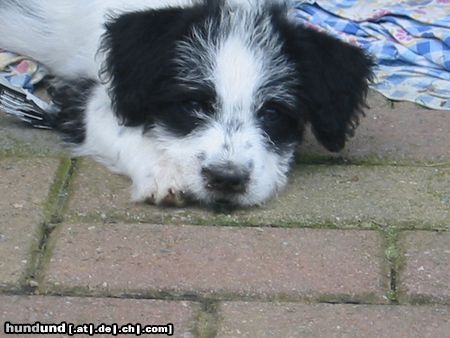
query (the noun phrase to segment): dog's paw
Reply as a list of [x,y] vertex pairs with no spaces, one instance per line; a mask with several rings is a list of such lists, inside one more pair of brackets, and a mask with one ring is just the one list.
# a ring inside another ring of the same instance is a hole
[[144,201],[147,203],[152,204],[166,206],[173,206],[180,207],[186,205],[185,195],[183,191],[175,190],[174,188],[170,188],[167,190],[162,190],[161,193],[159,191],[150,195],[151,196],[146,196]]
[[168,206],[175,206],[179,207],[186,204],[185,192],[181,188],[174,180],[158,180],[154,178],[148,178],[145,180],[140,180],[133,183],[132,195],[133,201],[140,202],[145,202],[150,204]]

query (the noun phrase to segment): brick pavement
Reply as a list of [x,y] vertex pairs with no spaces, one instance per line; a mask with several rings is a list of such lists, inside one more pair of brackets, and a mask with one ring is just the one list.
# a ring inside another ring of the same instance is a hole
[[71,160],[53,132],[30,130],[0,114],[0,320],[15,322],[129,323],[174,324],[177,337],[343,336],[392,337],[449,337],[450,327],[450,128],[450,113],[427,110],[408,103],[392,103],[371,92],[367,115],[347,149],[339,155],[325,153],[310,136],[299,152],[299,159],[288,189],[264,207],[236,211],[231,214],[217,213],[195,207],[167,209],[129,202],[128,180],[110,173],[89,159]]

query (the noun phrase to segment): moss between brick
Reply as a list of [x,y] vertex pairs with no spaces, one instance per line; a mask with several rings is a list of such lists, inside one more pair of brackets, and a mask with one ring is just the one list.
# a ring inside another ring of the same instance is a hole
[[202,290],[188,291],[168,289],[159,289],[155,290],[147,289],[131,289],[127,290],[119,289],[111,289],[104,285],[92,286],[78,286],[68,287],[60,284],[54,281],[45,281],[39,285],[38,293],[51,296],[86,297],[126,298],[137,299],[150,299],[172,301],[178,301],[182,300],[196,302],[204,304],[214,304],[218,302],[247,301],[307,303],[310,304],[318,303],[357,304],[370,304],[372,305],[387,304],[378,294],[370,292],[357,294],[328,294],[306,293],[302,294],[278,293],[269,294],[261,293],[245,293],[221,291]]
[[[128,223],[149,224],[180,225],[215,226],[248,227],[268,227],[291,228],[324,229],[357,230],[379,230],[379,222],[369,219],[360,221],[345,221],[339,222],[330,220],[321,222],[313,221],[280,220],[275,223],[269,223],[256,217],[243,217],[224,214],[210,214],[202,216],[188,210],[187,208],[186,212],[174,216],[169,213],[171,212],[154,214],[130,213],[125,210],[106,213],[100,211],[81,215],[70,213],[65,216],[66,223],[74,224],[81,223]],[[450,225],[446,224],[439,224],[420,222],[399,222],[394,219],[383,222],[387,224],[396,224],[396,229],[403,230],[444,231],[450,229]]]
[[60,164],[56,173],[54,182],[51,187],[48,199],[44,210],[45,214],[45,222],[48,224],[56,223],[54,218],[61,214],[64,208],[62,199],[65,199],[66,188],[71,175],[71,171],[74,170],[75,160],[71,160],[70,158],[64,157],[61,159]]
[[404,302],[413,305],[437,305],[435,304],[441,305],[450,306],[450,298],[445,298],[437,297],[429,295],[413,295],[407,296],[403,294],[400,290],[399,294],[399,298]]
[[391,302],[395,304],[399,302],[399,276],[401,268],[404,263],[404,257],[401,253],[401,250],[399,246],[399,235],[401,231],[398,227],[390,226],[384,230],[384,234],[386,239],[386,243],[385,256],[389,264],[390,288],[386,296]]
[[36,240],[32,244],[30,251],[30,260],[24,274],[21,279],[21,284],[24,289],[32,289],[37,287],[42,276],[42,269],[44,264],[49,258],[48,242],[50,241],[51,234],[55,228],[55,221],[58,220],[64,206],[63,199],[64,201],[65,188],[70,177],[70,174],[73,169],[73,161],[66,157],[62,157],[49,191],[47,199],[43,207],[44,218],[35,235]]
[[211,300],[203,301],[201,311],[200,310],[196,321],[195,336],[201,338],[209,338],[216,337],[218,332],[221,320],[219,314],[219,302]]

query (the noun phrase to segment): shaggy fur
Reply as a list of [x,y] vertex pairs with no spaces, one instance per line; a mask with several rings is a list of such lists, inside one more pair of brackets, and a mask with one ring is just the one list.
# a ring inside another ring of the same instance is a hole
[[47,65],[58,78],[53,93],[63,111],[49,118],[55,128],[63,132],[67,140],[76,144],[75,154],[93,156],[113,170],[129,176],[133,182],[133,199],[140,201],[146,200],[155,203],[179,204],[191,199],[204,203],[243,206],[261,204],[284,187],[296,146],[300,142],[305,124],[310,123],[317,139],[330,151],[339,151],[356,128],[371,74],[371,61],[360,50],[321,33],[296,25],[289,19],[287,7],[282,1],[246,0],[94,0],[87,2],[64,0],[3,0],[0,6],[0,47],[31,56]]

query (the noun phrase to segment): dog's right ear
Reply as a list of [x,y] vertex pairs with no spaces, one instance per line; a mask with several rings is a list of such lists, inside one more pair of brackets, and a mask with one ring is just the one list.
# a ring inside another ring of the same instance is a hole
[[207,9],[204,4],[188,8],[168,8],[126,13],[113,18],[105,25],[106,31],[103,37],[101,52],[105,55],[104,63],[102,69],[101,78],[109,83],[112,102],[116,114],[124,125],[135,126],[148,122],[151,118],[149,111],[153,97],[162,90],[161,85],[168,79],[173,78],[173,62],[176,44],[188,30],[189,26],[202,19]]

